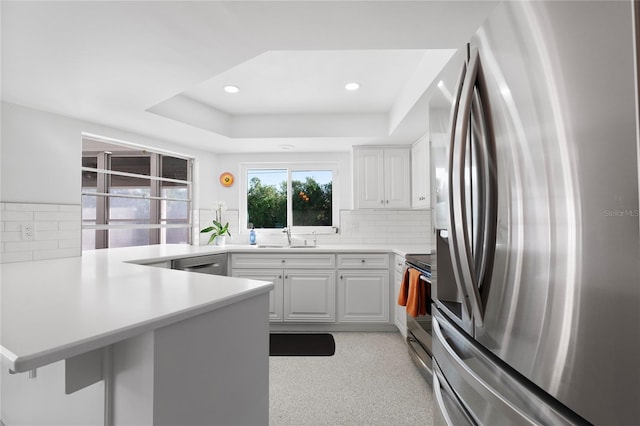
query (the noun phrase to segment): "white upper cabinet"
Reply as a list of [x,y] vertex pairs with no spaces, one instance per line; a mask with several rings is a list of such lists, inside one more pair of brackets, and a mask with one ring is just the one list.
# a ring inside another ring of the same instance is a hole
[[430,174],[429,169],[430,165],[429,158],[429,146],[428,135],[425,135],[412,146],[411,153],[411,170],[412,192],[411,204],[413,208],[430,208]]
[[410,195],[410,169],[411,165],[410,158],[410,150],[406,148],[389,148],[355,147],[354,152],[355,207],[360,209],[373,208],[407,208],[411,206]]

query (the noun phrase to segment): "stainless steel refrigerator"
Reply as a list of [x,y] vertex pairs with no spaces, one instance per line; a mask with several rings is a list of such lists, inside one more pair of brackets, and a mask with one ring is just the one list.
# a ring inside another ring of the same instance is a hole
[[503,2],[442,73],[430,110],[430,125],[436,258],[432,265],[434,385],[435,423],[501,425],[550,424],[640,425],[640,254],[638,109],[636,79],[634,12],[632,1]]

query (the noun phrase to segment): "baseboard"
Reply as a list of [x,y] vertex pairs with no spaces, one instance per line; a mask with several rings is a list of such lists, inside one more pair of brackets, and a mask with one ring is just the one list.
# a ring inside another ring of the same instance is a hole
[[325,324],[319,323],[270,323],[270,331],[277,332],[285,332],[289,331],[294,332],[329,332],[333,331],[356,332],[399,332],[397,327],[392,324],[365,324],[361,323],[353,324],[339,323],[341,324],[329,323]]

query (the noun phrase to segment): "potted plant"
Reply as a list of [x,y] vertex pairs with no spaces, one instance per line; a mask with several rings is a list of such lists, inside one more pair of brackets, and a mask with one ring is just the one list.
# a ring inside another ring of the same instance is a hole
[[221,246],[225,246],[225,240],[226,236],[231,236],[229,229],[229,223],[222,225],[221,221],[222,219],[222,211],[226,206],[224,202],[225,201],[221,201],[217,203],[216,202],[215,213],[216,218],[212,220],[213,225],[205,228],[200,231],[200,233],[207,233],[211,232],[211,234],[207,244],[215,243],[215,245]]

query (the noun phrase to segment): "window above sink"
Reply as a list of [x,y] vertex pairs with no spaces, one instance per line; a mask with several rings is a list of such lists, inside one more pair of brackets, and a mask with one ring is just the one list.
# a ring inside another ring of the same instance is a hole
[[[247,232],[253,226],[262,233],[279,233],[285,228],[291,229],[291,234],[334,233],[339,221],[339,196],[337,192],[337,163],[242,163],[240,175],[240,226],[242,232]],[[300,245],[297,247],[310,247]]]

